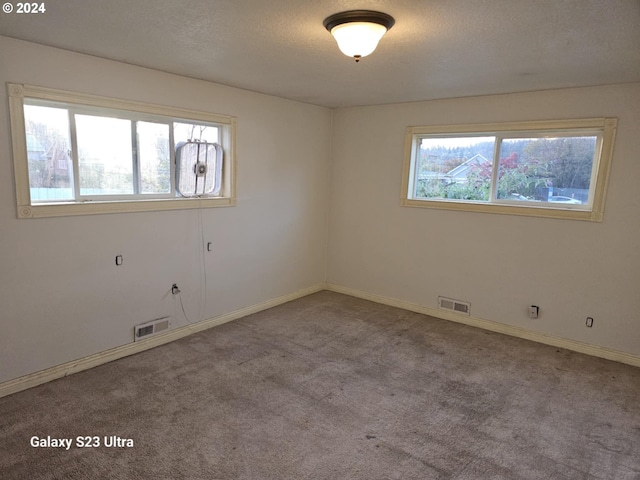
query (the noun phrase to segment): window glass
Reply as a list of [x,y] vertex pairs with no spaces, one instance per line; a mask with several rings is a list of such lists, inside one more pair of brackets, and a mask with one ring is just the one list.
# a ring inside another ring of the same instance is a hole
[[451,137],[447,138],[429,137],[420,139],[417,157],[417,165],[415,191],[415,198],[434,199],[458,199],[478,201],[489,201],[495,144],[495,137]]
[[71,160],[69,156],[70,148],[68,111],[65,109],[31,105],[25,105],[24,109],[29,182],[31,201],[36,202],[74,200],[73,185],[73,170]]
[[415,126],[407,127],[402,180],[402,205],[407,206],[489,213],[534,216],[602,222],[608,180],[617,126],[617,118],[594,118],[511,122],[503,123]]
[[571,136],[569,137],[541,138],[512,138],[502,140],[501,144],[497,186],[498,187],[497,198],[517,201],[562,203],[566,205],[590,204],[589,195],[597,140],[597,136]]
[[134,193],[132,151],[131,120],[77,114],[75,118],[77,140],[80,189],[80,195],[118,195]]
[[[19,219],[57,216],[204,208],[235,205],[236,121],[234,117],[184,109],[74,93],[41,87],[8,83],[17,212]],[[206,155],[180,163],[177,169],[178,151],[184,145],[202,150]],[[176,187],[184,182],[207,185],[184,194]]]
[[182,141],[198,141],[212,143],[219,143],[219,129],[214,126],[199,124],[174,122],[174,140],[176,144]]
[[140,192],[146,194],[169,193],[171,190],[171,161],[169,135],[169,125],[139,121],[137,127],[138,158],[140,169]]

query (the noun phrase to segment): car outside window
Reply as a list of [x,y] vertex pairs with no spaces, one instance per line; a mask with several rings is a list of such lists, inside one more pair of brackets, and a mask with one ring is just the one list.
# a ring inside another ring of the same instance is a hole
[[600,221],[603,213],[605,192],[617,119],[599,118],[567,121],[537,122],[429,127],[409,127],[406,136],[403,182],[403,204],[407,206],[566,218]]

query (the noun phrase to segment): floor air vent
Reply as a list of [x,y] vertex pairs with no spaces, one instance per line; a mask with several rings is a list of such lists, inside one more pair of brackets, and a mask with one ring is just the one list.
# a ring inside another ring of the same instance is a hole
[[438,306],[443,309],[466,315],[470,315],[470,303],[448,298],[444,297],[438,297]]
[[169,317],[164,317],[146,323],[135,326],[134,341],[137,341],[147,337],[152,336],[168,329],[170,324]]

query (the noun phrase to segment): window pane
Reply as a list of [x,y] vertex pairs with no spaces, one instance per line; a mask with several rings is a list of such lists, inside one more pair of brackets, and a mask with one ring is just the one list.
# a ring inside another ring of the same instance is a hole
[[435,199],[457,199],[481,201],[489,201],[490,189],[492,177],[492,160],[494,153],[495,137],[470,137],[444,138],[428,137],[419,139],[419,146],[416,162],[414,198]]
[[541,201],[571,205],[588,204],[593,163],[597,139],[596,135],[573,137],[504,139],[501,144],[497,190],[497,198],[521,201]]
[[185,123],[174,122],[174,141],[176,145],[180,142],[183,142],[191,140],[196,141],[200,141],[212,143],[219,143],[219,131],[218,127],[208,125]]
[[64,201],[74,199],[73,184],[73,168],[69,154],[70,148],[68,111],[64,109],[30,105],[24,105],[25,122],[30,194],[32,202]]
[[169,193],[171,190],[171,181],[169,131],[169,124],[163,124],[153,123],[138,121],[137,126],[138,158],[140,170],[140,193],[152,194],[161,193]]
[[79,159],[79,171],[80,191],[81,195],[107,195],[130,194],[134,193],[133,180],[132,145],[131,132],[131,121],[127,120],[78,114],[75,116]]

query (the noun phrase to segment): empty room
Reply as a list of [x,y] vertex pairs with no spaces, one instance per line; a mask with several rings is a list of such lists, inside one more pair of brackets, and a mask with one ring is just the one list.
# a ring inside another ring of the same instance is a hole
[[28,3],[5,0],[0,18],[0,477],[4,479],[555,479],[640,479],[640,212],[640,2],[634,0],[401,0],[394,1],[50,0]]

